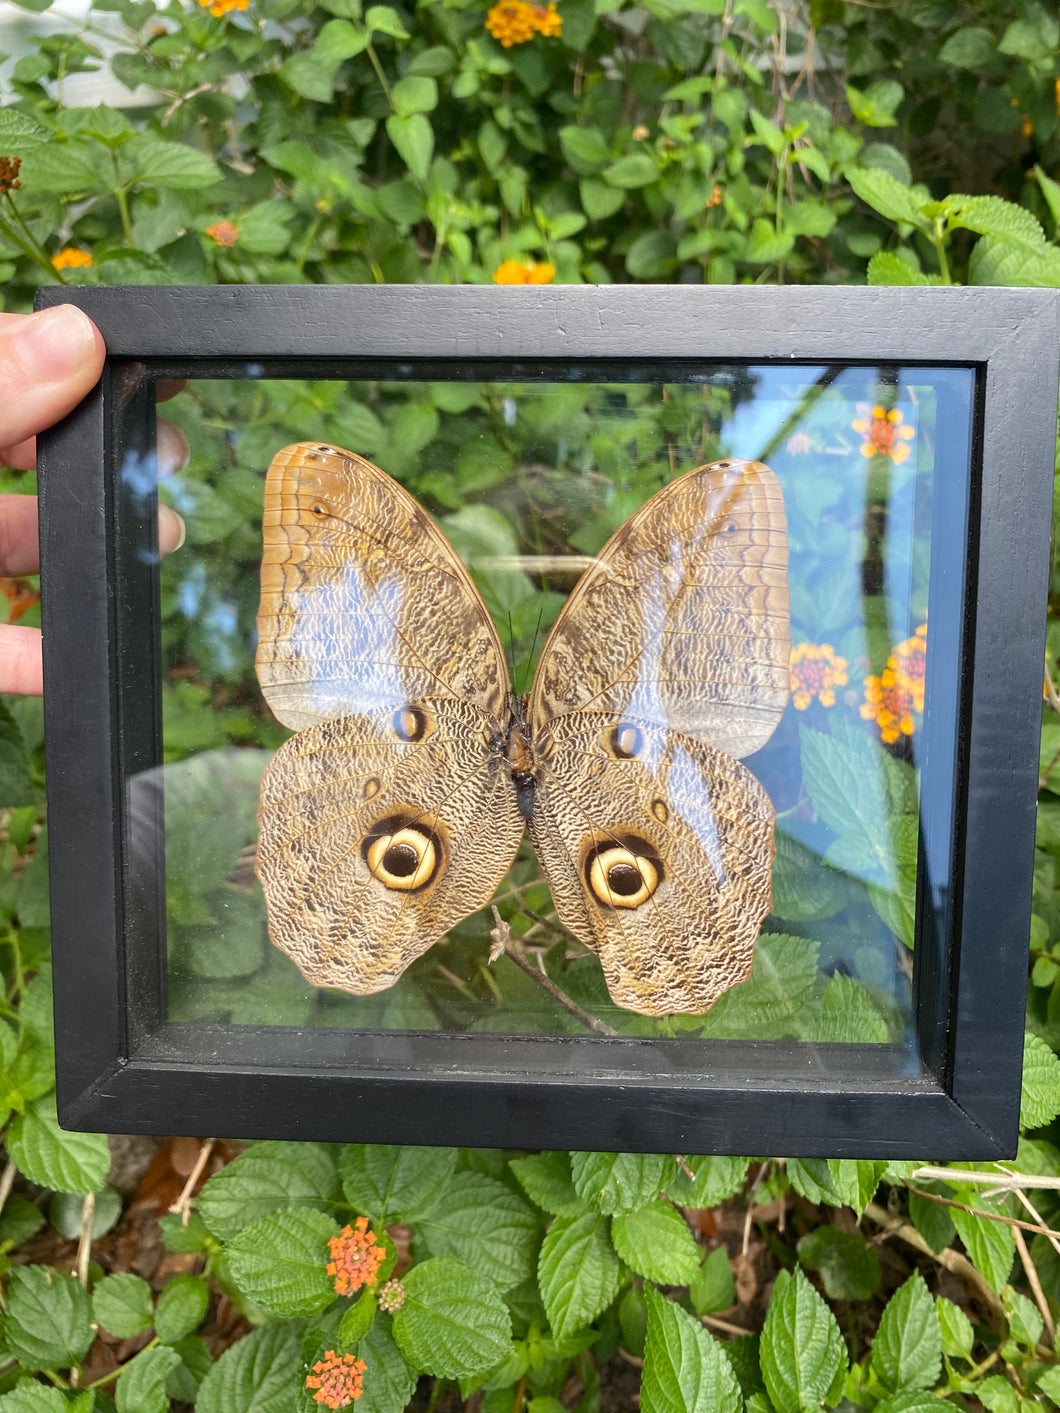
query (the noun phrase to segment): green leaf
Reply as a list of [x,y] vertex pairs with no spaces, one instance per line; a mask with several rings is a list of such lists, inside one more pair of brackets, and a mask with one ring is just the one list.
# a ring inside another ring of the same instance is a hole
[[122,150],[122,157],[132,159],[134,180],[162,187],[179,190],[204,188],[221,180],[221,172],[214,160],[202,152],[179,143],[138,136],[129,141]]
[[[952,1208],[951,1214],[955,1227],[973,1263],[994,1290],[999,1293],[1007,1283],[1015,1254],[1015,1241],[1012,1228],[1005,1224]],[[975,1189],[958,1189],[959,1199],[969,1205],[977,1204],[981,1194]]]
[[155,1347],[143,1351],[122,1367],[115,1389],[117,1413],[165,1413],[170,1407],[165,1385],[169,1376],[181,1363],[181,1357],[175,1350],[165,1347]]
[[36,1205],[18,1193],[12,1193],[8,1197],[0,1214],[0,1244],[8,1244],[10,1248],[16,1248],[32,1237],[45,1223],[45,1216]]
[[921,214],[919,203],[912,190],[889,173],[879,168],[864,168],[852,167],[847,170],[846,177],[855,194],[869,206],[891,220],[924,228],[927,224]]
[[889,1039],[887,1025],[864,988],[852,978],[836,972],[829,981],[821,1001],[821,1008],[810,1030],[808,1038],[818,1042],[883,1043]]
[[794,235],[785,230],[777,232],[771,221],[759,216],[753,223],[745,252],[745,258],[754,263],[770,263],[784,259],[790,252],[794,244]]
[[699,1267],[699,1250],[682,1216],[668,1203],[657,1201],[646,1206],[614,1216],[611,1227],[611,1238],[617,1255],[634,1271],[649,1280],[667,1285],[685,1285],[692,1279]]
[[665,1155],[650,1154],[599,1153],[575,1151],[570,1154],[573,1185],[579,1196],[601,1211],[612,1214],[642,1206],[656,1197],[660,1189],[673,1173],[674,1161]]
[[[410,1365],[388,1332],[385,1321],[377,1319],[352,1351],[365,1362],[367,1369],[362,1397],[355,1403],[356,1413],[401,1413],[409,1404],[417,1384],[418,1370]],[[313,1413],[317,1413],[318,1405],[313,1404]]]
[[204,1250],[209,1240],[209,1233],[198,1212],[191,1212],[186,1225],[179,1214],[163,1214],[159,1219],[163,1244],[171,1252],[185,1254]]
[[943,202],[951,224],[1032,250],[1040,250],[1045,244],[1045,234],[1040,224],[1031,212],[998,196],[985,195],[981,196],[950,196]]
[[787,144],[787,140],[782,130],[752,107],[748,115],[757,138],[773,155],[779,155]]
[[0,1330],[3,1345],[26,1371],[53,1370],[78,1364],[87,1352],[93,1338],[88,1294],[74,1277],[49,1267],[27,1266],[13,1268],[8,1280],[5,1309]]
[[783,1038],[800,1032],[802,1013],[810,1001],[818,978],[817,961],[818,945],[810,939],[782,934],[765,934],[760,937],[756,945],[751,978],[722,995],[705,1018],[703,1035],[720,1039],[756,1037],[762,1039]]
[[939,51],[939,57],[942,62],[958,67],[978,71],[987,65],[994,54],[995,44],[994,38],[987,30],[977,27],[965,27],[957,30],[949,36]]
[[71,1406],[64,1399],[58,1389],[47,1387],[35,1382],[27,1382],[18,1385],[15,1389],[0,1396],[0,1413],[71,1413]]
[[626,254],[626,269],[633,278],[639,280],[650,280],[657,279],[677,268],[677,238],[671,231],[648,231],[635,239]]
[[869,285],[886,286],[927,286],[930,282],[927,276],[893,252],[879,251],[870,258],[867,269],[867,281]]
[[686,1311],[648,1286],[643,1293],[648,1313],[640,1407],[643,1413],[741,1413],[743,1402],[739,1384],[722,1346]]
[[509,1166],[533,1202],[544,1211],[557,1216],[577,1215],[585,1210],[586,1202],[575,1189],[571,1173],[570,1154],[550,1151],[510,1160]]
[[836,212],[822,202],[811,199],[803,199],[793,203],[785,209],[783,220],[785,230],[791,235],[806,235],[824,237],[830,234],[836,223]]
[[590,220],[605,220],[623,207],[626,199],[625,192],[620,188],[615,188],[600,180],[585,177],[579,184],[579,195],[583,209]]
[[286,250],[291,238],[289,223],[294,219],[294,211],[287,203],[276,200],[268,200],[255,205],[238,218],[239,248],[253,254],[280,255]]
[[533,1276],[541,1221],[520,1198],[502,1183],[483,1174],[462,1171],[453,1178],[443,1204],[419,1222],[417,1232],[425,1241],[432,1256],[454,1256],[491,1281],[503,1292]]
[[335,1299],[335,1292],[325,1268],[329,1259],[328,1239],[338,1235],[339,1229],[331,1218],[313,1209],[297,1209],[275,1212],[248,1224],[224,1250],[234,1280],[242,1292],[268,1312],[283,1317],[307,1315],[323,1309]]
[[787,1167],[788,1176],[794,1189],[815,1204],[823,1203],[834,1206],[849,1206],[859,1215],[875,1194],[885,1170],[886,1163],[849,1159],[789,1159]]
[[1005,285],[1039,287],[1060,286],[1060,250],[1052,245],[1036,251],[1023,246],[1016,246],[1007,241],[994,240],[985,237],[976,243],[969,262],[969,282],[975,285]]
[[1033,1352],[1042,1336],[1044,1325],[1043,1318],[1034,1301],[1007,1286],[1003,1293],[1003,1303],[1011,1337]]
[[28,153],[48,143],[54,135],[50,129],[38,123],[27,115],[11,107],[0,108],[0,147],[6,153],[17,154],[25,158]]
[[1000,52],[1022,58],[1036,65],[1049,64],[1051,54],[1060,41],[1060,26],[1055,15],[1039,10],[1034,13],[1033,18],[1013,20],[1007,27],[998,46]]
[[599,171],[608,162],[609,148],[603,134],[597,129],[578,126],[567,126],[559,129],[559,138],[563,155],[577,175],[591,175]]
[[558,1217],[545,1235],[538,1262],[538,1277],[542,1299],[554,1334],[561,1337],[588,1324],[609,1305],[617,1293],[621,1277],[621,1266],[609,1236],[607,1218],[601,1213],[586,1213],[577,1217]]
[[414,1368],[439,1377],[455,1378],[477,1374],[499,1363],[511,1350],[511,1317],[494,1284],[460,1261],[446,1258],[433,1258],[414,1267],[401,1278],[406,1290],[406,1300],[393,1317],[394,1340]]
[[1048,207],[1053,223],[1054,235],[1060,234],[1060,185],[1046,174],[1040,166],[1036,164],[1032,170]]
[[872,1344],[871,1366],[885,1386],[892,1391],[907,1388],[930,1389],[937,1383],[941,1373],[941,1331],[935,1306],[922,1276],[916,1271],[892,1296],[884,1310]]
[[10,808],[33,803],[37,796],[31,780],[29,764],[19,727],[7,706],[0,700],[0,808]]
[[120,1339],[132,1338],[152,1327],[154,1316],[153,1292],[148,1282],[135,1274],[121,1273],[104,1277],[95,1287],[92,1294],[92,1318],[110,1333]]
[[200,1386],[195,1404],[196,1413],[291,1413],[302,1385],[303,1375],[299,1367],[301,1332],[298,1322],[275,1322],[255,1330],[225,1351],[211,1369]]
[[949,1357],[962,1357],[971,1358],[974,1341],[974,1331],[970,1321],[962,1309],[945,1297],[937,1296],[935,1302],[941,1335],[941,1352]]
[[726,1247],[720,1246],[709,1253],[689,1283],[689,1299],[695,1313],[700,1316],[729,1309],[736,1302],[732,1269]]
[[424,113],[432,111],[438,104],[438,86],[434,78],[423,76],[405,76],[393,85],[392,92],[395,105],[400,114]]
[[774,1407],[782,1413],[818,1408],[839,1372],[846,1366],[845,1348],[834,1316],[802,1272],[797,1269],[793,1275],[781,1270],[776,1282],[763,1329],[760,1350],[762,1376]]
[[805,1268],[819,1272],[828,1298],[835,1300],[867,1300],[877,1291],[881,1278],[880,1264],[875,1249],[857,1232],[842,1231],[828,1225],[821,1225],[798,1241],[799,1260]]
[[902,86],[896,80],[890,79],[873,83],[864,93],[851,86],[846,87],[847,100],[856,121],[866,126],[881,127],[895,126],[897,122],[895,111],[904,97]]
[[365,23],[368,30],[383,33],[398,39],[406,39],[410,37],[402,21],[396,11],[391,6],[377,5],[369,8],[365,18]]
[[338,1328],[338,1343],[344,1349],[351,1348],[362,1340],[373,1325],[378,1307],[377,1296],[373,1290],[365,1289],[357,1299],[351,1303],[342,1318]]
[[165,1344],[173,1345],[195,1330],[205,1316],[209,1301],[209,1288],[202,1276],[186,1273],[174,1276],[165,1286],[159,1296],[155,1320],[155,1327],[160,1340]]
[[940,1204],[932,1202],[916,1193],[909,1192],[909,1209],[910,1217],[917,1230],[936,1254],[951,1244],[955,1236],[956,1232],[949,1209]]
[[1025,1035],[1020,1118],[1021,1128],[1036,1129],[1050,1123],[1060,1112],[1060,1060],[1047,1043],[1038,1036],[1028,1031]]
[[738,1192],[744,1184],[750,1159],[740,1157],[724,1157],[688,1155],[672,1177],[665,1184],[666,1193],[680,1206],[690,1208],[710,1208],[718,1205]]
[[255,1144],[210,1178],[197,1198],[198,1213],[210,1231],[222,1241],[230,1240],[247,1224],[277,1210],[300,1206],[323,1208],[333,1203],[339,1195],[338,1177],[333,1152],[322,1144],[268,1141]]
[[646,186],[658,179],[659,171],[653,158],[647,152],[633,152],[619,159],[604,170],[602,175],[605,182],[624,191]]
[[34,1183],[59,1191],[73,1193],[101,1192],[104,1186],[111,1159],[107,1142],[103,1135],[62,1131],[58,1125],[54,1095],[48,1095],[34,1102],[30,1108],[12,1121],[6,1140],[9,1154],[18,1169]]
[[395,1222],[415,1222],[432,1212],[445,1198],[456,1166],[457,1152],[454,1148],[401,1147],[378,1145],[349,1145],[341,1151],[339,1168],[343,1192],[353,1207],[380,1224]]
[[62,143],[54,139],[45,146],[40,146],[29,152],[24,161],[20,175],[24,186],[38,192],[71,195],[81,191],[99,191],[105,189],[105,185],[93,163],[89,144],[76,141]]
[[418,112],[407,115],[395,114],[386,119],[386,131],[399,155],[416,178],[421,181],[426,181],[434,146],[434,136],[430,123],[423,114]]

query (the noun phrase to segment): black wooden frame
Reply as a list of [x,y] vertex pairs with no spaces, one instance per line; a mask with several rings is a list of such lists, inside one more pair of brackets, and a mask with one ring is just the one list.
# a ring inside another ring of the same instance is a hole
[[[1046,290],[687,287],[235,287],[45,289],[37,308],[71,301],[95,319],[109,348],[101,382],[69,417],[39,439],[48,791],[60,1122],[70,1129],[582,1149],[970,1159],[1013,1156],[1017,1145],[1056,410],[1060,293]],[[442,376],[478,363],[495,378],[513,367],[576,368],[593,360],[957,365],[976,369],[972,465],[943,476],[931,558],[932,654],[922,775],[922,837],[914,998],[919,1059],[903,1046],[347,1031],[169,1023],[164,1014],[164,942],[157,897],[128,887],[126,779],[159,761],[158,651],[156,570],[127,547],[152,531],[154,494],[115,494],[121,457],[151,449],[154,376],[245,376],[248,367],[285,376],[364,376],[371,366],[409,366],[404,376]]]

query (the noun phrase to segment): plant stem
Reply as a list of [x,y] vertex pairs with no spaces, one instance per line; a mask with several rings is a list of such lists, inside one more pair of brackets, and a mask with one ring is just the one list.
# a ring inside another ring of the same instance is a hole
[[128,201],[127,188],[119,187],[113,191],[118,204],[126,244],[131,247],[134,245]]
[[396,114],[397,110],[392,91],[373,45],[369,39],[365,49],[392,111]]

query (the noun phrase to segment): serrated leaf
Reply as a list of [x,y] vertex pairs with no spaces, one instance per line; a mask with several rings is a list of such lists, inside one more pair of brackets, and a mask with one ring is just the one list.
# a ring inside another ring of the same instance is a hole
[[374,1322],[378,1306],[376,1293],[366,1288],[344,1313],[338,1328],[338,1343],[344,1349],[350,1349],[364,1338]]
[[643,1413],[741,1413],[743,1403],[739,1383],[722,1347],[689,1313],[648,1286],[644,1292],[647,1314],[643,1375],[640,1406]]
[[863,986],[852,978],[837,972],[831,977],[822,997],[820,1010],[809,1030],[808,1039],[828,1043],[885,1043],[888,1038],[887,1024]]
[[186,1273],[177,1275],[170,1279],[159,1295],[155,1319],[155,1328],[160,1340],[165,1344],[173,1345],[195,1330],[205,1316],[209,1301],[209,1288],[202,1276]]
[[210,1231],[221,1240],[230,1240],[247,1224],[276,1210],[299,1206],[322,1207],[333,1202],[340,1194],[335,1160],[330,1150],[322,1144],[267,1141],[256,1144],[241,1154],[207,1181],[197,1199],[198,1212]]
[[1025,1031],[1020,1118],[1021,1127],[1028,1129],[1039,1128],[1051,1122],[1060,1111],[1060,1060],[1046,1042],[1040,1037]]
[[942,1353],[950,1357],[970,1357],[974,1342],[974,1331],[968,1316],[953,1302],[942,1296],[936,1296],[935,1304],[940,1328]]
[[661,1154],[601,1153],[575,1151],[570,1154],[573,1185],[579,1196],[601,1211],[611,1214],[634,1209],[652,1200],[673,1171],[673,1160]]
[[[973,1263],[994,1290],[999,1293],[1007,1283],[1015,1255],[1015,1241],[1012,1228],[1006,1224],[955,1209],[951,1213],[955,1227]],[[968,1205],[975,1204],[981,1194],[973,1189],[957,1189],[957,1196]]]
[[0,110],[0,146],[7,152],[24,156],[29,152],[47,143],[53,136],[52,131],[16,109],[8,107]]
[[29,764],[20,730],[16,721],[6,704],[0,701],[0,808],[11,808],[33,803],[37,796],[31,780]]
[[869,261],[866,273],[867,283],[874,286],[928,286],[930,282],[928,277],[919,270],[893,252],[879,251],[873,255]]
[[355,1209],[379,1223],[414,1222],[423,1218],[436,1208],[446,1195],[456,1166],[457,1152],[454,1148],[403,1147],[380,1145],[350,1145],[341,1150],[339,1171],[343,1193]]
[[611,1239],[618,1256],[636,1273],[654,1282],[671,1285],[686,1285],[698,1270],[700,1252],[683,1218],[672,1206],[659,1200],[631,1211],[617,1214],[612,1218]]
[[132,1338],[150,1328],[153,1323],[153,1292],[147,1281],[130,1272],[105,1276],[95,1287],[92,1293],[92,1318],[110,1333],[120,1339]]
[[[716,1206],[738,1192],[745,1182],[750,1159],[741,1157],[724,1157],[689,1155],[666,1184],[666,1193],[681,1207],[708,1208]],[[690,1170],[691,1177],[685,1172],[684,1167]]]
[[93,1339],[88,1295],[76,1279],[50,1267],[28,1266],[12,1269],[7,1286],[5,1310],[0,1328],[4,1349],[15,1356],[25,1371],[53,1370],[80,1363]]
[[765,1320],[760,1347],[761,1370],[768,1394],[775,1408],[782,1413],[818,1408],[846,1361],[845,1350],[838,1326],[829,1308],[800,1270],[796,1270],[793,1276],[783,1270],[778,1276]]
[[609,1236],[607,1219],[602,1213],[590,1212],[577,1217],[557,1218],[544,1237],[538,1263],[538,1277],[541,1295],[552,1331],[559,1337],[587,1325],[611,1303],[617,1293],[621,1276],[621,1266]]
[[275,1322],[253,1331],[224,1352],[210,1370],[199,1389],[195,1405],[196,1413],[290,1413],[302,1384],[303,1376],[299,1368],[300,1326],[298,1322]]
[[510,1166],[529,1197],[542,1210],[555,1216],[568,1216],[580,1214],[586,1207],[586,1202],[575,1189],[571,1173],[570,1155],[566,1152],[544,1152],[510,1160]]
[[18,1385],[15,1389],[0,1396],[0,1413],[70,1413],[70,1406],[56,1388],[49,1388],[37,1383],[26,1382]]
[[1060,285],[1060,250],[1052,245],[1036,251],[1026,247],[984,237],[975,244],[969,264],[969,283],[976,285],[1008,285],[1034,287],[1054,287]]
[[122,156],[133,163],[134,180],[157,186],[179,190],[204,188],[221,180],[221,172],[214,160],[202,152],[182,144],[138,135],[123,147]]
[[1027,1297],[1007,1286],[1002,1297],[1011,1337],[1032,1351],[1041,1339],[1044,1325],[1043,1318],[1036,1305]]
[[934,1252],[939,1253],[953,1242],[956,1232],[949,1209],[941,1204],[932,1202],[916,1193],[909,1192],[909,1213],[915,1227],[928,1243]]
[[61,1131],[58,1124],[54,1095],[48,1095],[34,1102],[30,1108],[12,1121],[6,1140],[9,1155],[16,1166],[28,1179],[42,1186],[66,1193],[100,1192],[104,1187],[110,1163],[109,1147],[104,1135]]
[[998,196],[986,195],[968,197],[956,195],[947,198],[944,203],[951,223],[969,230],[1033,250],[1040,250],[1045,244],[1045,235],[1040,224],[1030,211]]
[[166,1347],[155,1347],[143,1351],[123,1366],[117,1380],[115,1395],[117,1413],[165,1413],[169,1406],[165,1385],[169,1376],[181,1363],[180,1355],[173,1349]]
[[890,220],[922,227],[926,224],[921,214],[919,203],[912,190],[889,173],[879,168],[865,168],[851,167],[846,172],[847,180],[855,194],[868,205]]
[[724,1246],[719,1246],[709,1253],[689,1283],[689,1299],[695,1314],[701,1315],[727,1310],[736,1302],[732,1269],[728,1253]]
[[875,1194],[885,1170],[886,1163],[847,1159],[789,1159],[787,1167],[788,1177],[795,1191],[815,1204],[823,1203],[833,1206],[849,1206],[859,1215]]
[[935,1385],[941,1375],[941,1331],[934,1303],[921,1274],[914,1272],[887,1302],[872,1344],[871,1366],[885,1386],[892,1391],[907,1388],[929,1389]]
[[414,1267],[402,1279],[407,1298],[393,1317],[394,1339],[413,1367],[439,1377],[455,1378],[477,1374],[500,1363],[511,1350],[511,1317],[494,1284],[460,1261],[447,1258],[433,1258]]
[[504,1291],[534,1275],[541,1222],[532,1210],[504,1184],[483,1174],[465,1172],[455,1174],[447,1191],[444,1204],[419,1221],[416,1234],[424,1239],[433,1256],[451,1256],[464,1262]]
[[765,934],[757,940],[751,978],[722,995],[705,1018],[703,1035],[720,1039],[754,1037],[762,1039],[784,1038],[800,1031],[804,1009],[810,1001],[817,979],[818,944],[811,939],[780,934]]
[[340,1232],[332,1218],[312,1208],[273,1212],[247,1225],[224,1250],[232,1276],[242,1292],[268,1312],[283,1317],[307,1315],[323,1309],[335,1299],[335,1292],[326,1270],[329,1254],[328,1240]]
[[356,1404],[357,1413],[401,1413],[409,1404],[416,1387],[418,1372],[403,1355],[382,1320],[376,1320],[367,1334],[356,1346],[354,1352],[365,1361],[368,1371],[362,1395]]
[[646,186],[655,181],[659,175],[659,170],[653,158],[647,152],[633,152],[610,164],[602,173],[603,180],[610,186],[625,191]]
[[434,134],[430,123],[423,113],[417,112],[406,115],[392,114],[386,121],[386,131],[398,153],[414,176],[421,182],[426,180],[434,147]]

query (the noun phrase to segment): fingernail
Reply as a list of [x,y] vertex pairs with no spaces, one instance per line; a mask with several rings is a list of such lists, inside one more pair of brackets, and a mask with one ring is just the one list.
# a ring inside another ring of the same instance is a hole
[[12,339],[15,354],[32,378],[45,382],[60,381],[81,370],[86,361],[96,354],[96,331],[88,316],[74,306],[61,305],[32,314],[18,328]]
[[161,503],[158,509],[160,550],[162,554],[168,554],[180,549],[186,541],[186,524],[182,517],[170,507]]
[[163,478],[176,474],[186,466],[190,457],[190,447],[186,437],[180,429],[170,422],[160,420],[157,427],[158,475]]

